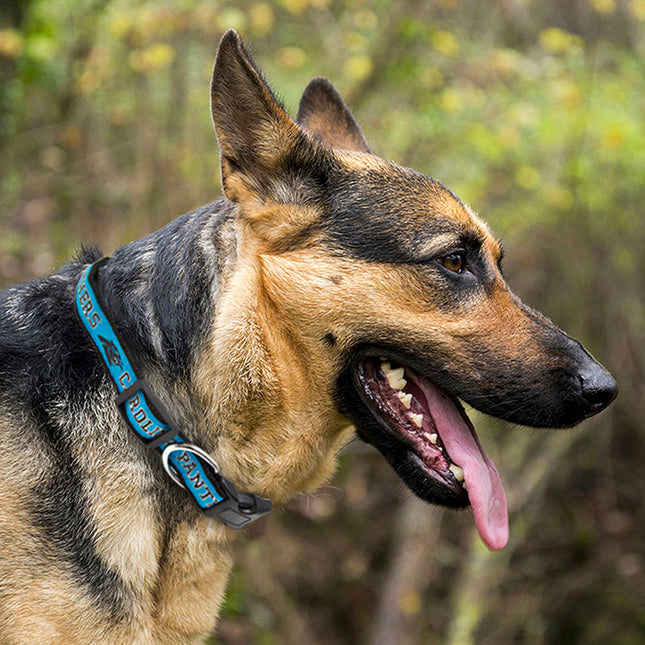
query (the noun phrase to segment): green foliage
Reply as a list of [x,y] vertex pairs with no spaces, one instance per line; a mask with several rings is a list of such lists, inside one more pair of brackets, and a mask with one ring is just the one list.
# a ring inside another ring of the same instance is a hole
[[[509,247],[506,271],[515,290],[587,343],[618,376],[622,395],[611,410],[568,439],[511,433],[484,419],[479,422],[497,441],[500,468],[518,493],[508,558],[489,561],[469,542],[469,517],[444,515],[437,542],[427,546],[428,583],[398,600],[414,642],[438,643],[467,626],[464,643],[640,643],[645,639],[645,550],[639,528],[645,521],[645,487],[637,480],[645,455],[642,412],[645,408],[644,204],[645,200],[645,0],[509,1],[437,0],[433,3],[341,0],[36,0],[0,10],[0,287],[41,274],[64,262],[81,241],[99,241],[106,252],[219,195],[218,154],[209,114],[208,81],[219,35],[230,26],[240,29],[292,114],[305,85],[313,75],[326,75],[341,89],[376,153],[441,179],[487,218]],[[274,524],[260,546],[240,547],[240,564],[228,595],[219,643],[366,643],[400,537],[394,529],[404,496],[379,458],[350,451],[344,456],[338,480],[344,493],[296,501]],[[474,583],[465,573],[473,569],[481,573]]]

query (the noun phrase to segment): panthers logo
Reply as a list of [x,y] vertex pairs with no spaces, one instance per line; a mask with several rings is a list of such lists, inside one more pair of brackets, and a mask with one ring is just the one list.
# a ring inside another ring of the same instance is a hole
[[117,348],[113,342],[99,335],[99,338],[102,343],[107,363],[112,366],[117,366],[122,370],[122,361],[121,356]]

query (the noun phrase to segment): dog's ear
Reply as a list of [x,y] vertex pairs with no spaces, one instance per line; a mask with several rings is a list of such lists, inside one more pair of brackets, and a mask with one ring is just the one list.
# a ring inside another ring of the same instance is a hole
[[279,179],[294,168],[319,167],[322,148],[292,121],[261,75],[247,51],[238,33],[231,28],[222,37],[214,66],[211,84],[211,112],[221,152],[221,165],[223,189],[227,197],[233,201],[242,202],[246,200],[270,198],[280,184]]
[[317,77],[310,82],[303,93],[300,102],[296,122],[311,133],[313,137],[333,148],[366,152],[370,152],[368,145],[356,121],[335,86],[328,79],[321,77]]

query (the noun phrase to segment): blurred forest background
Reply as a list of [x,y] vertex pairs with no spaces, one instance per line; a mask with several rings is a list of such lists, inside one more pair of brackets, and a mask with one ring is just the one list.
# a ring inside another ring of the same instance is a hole
[[380,456],[356,441],[346,448],[335,480],[319,491],[297,497],[237,544],[237,560],[214,645],[586,644],[636,645],[645,643],[645,195],[645,0],[377,0],[242,0],[26,0],[0,3],[0,287],[32,278],[63,264],[83,241],[98,241],[106,253],[219,196],[218,153],[209,115],[209,76],[219,37],[228,26],[239,29],[292,115],[308,79],[324,74],[342,91],[376,153],[440,179],[488,219],[509,250],[504,269],[514,290],[583,342],[616,375],[622,393],[610,410],[569,432],[525,431],[478,415],[476,425],[506,484],[512,513],[510,545],[494,555],[479,544],[470,512],[445,512],[414,501]]

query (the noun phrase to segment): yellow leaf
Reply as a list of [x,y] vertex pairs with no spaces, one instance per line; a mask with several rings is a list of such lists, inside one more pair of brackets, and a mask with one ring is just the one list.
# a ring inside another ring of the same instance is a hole
[[630,11],[635,18],[642,21],[645,21],[645,0],[632,0],[630,7]]
[[520,126],[533,128],[540,121],[541,115],[540,110],[536,105],[523,101],[521,101],[511,106],[507,112],[507,116],[510,121]]
[[440,87],[443,83],[444,79],[443,75],[441,71],[435,67],[428,67],[423,69],[420,75],[420,81],[423,86],[429,89],[436,89]]
[[84,140],[84,134],[78,125],[71,123],[63,128],[60,136],[61,142],[68,150],[77,151],[82,147]]
[[108,120],[115,125],[122,126],[132,123],[135,115],[131,106],[122,104],[118,104],[110,107],[107,112]]
[[553,81],[549,86],[550,91],[556,99],[560,101],[567,109],[577,109],[581,104],[583,97],[583,93],[579,85],[572,79],[561,78]]
[[521,55],[516,50],[508,49],[495,49],[492,53],[492,66],[497,73],[503,76],[509,76],[514,73],[519,69]]
[[376,14],[372,11],[368,9],[360,9],[354,13],[353,18],[354,24],[358,29],[365,30],[374,30],[378,25],[378,19]]
[[123,39],[131,29],[133,25],[133,18],[131,14],[127,13],[118,13],[108,22],[108,30],[111,35],[117,39]]
[[308,0],[280,0],[280,4],[288,11],[293,14],[300,14],[303,10],[307,8],[308,4]]
[[192,26],[205,34],[218,34],[222,31],[219,22],[219,8],[209,0],[205,0],[194,7],[190,13]]
[[146,48],[132,51],[129,56],[129,62],[132,68],[136,71],[144,73],[161,69],[166,67],[174,60],[175,52],[173,48],[166,44],[162,43],[156,43]]
[[418,593],[413,590],[409,590],[402,594],[399,601],[400,608],[403,614],[407,616],[414,616],[420,612],[422,605],[421,599]]
[[451,88],[446,88],[439,94],[439,103],[441,107],[445,112],[454,113],[458,113],[463,111],[464,107],[463,101],[461,95],[455,90]]
[[234,28],[239,31],[245,31],[247,24],[247,17],[243,11],[235,7],[225,7],[218,13],[217,23],[221,30],[224,31],[229,28]]
[[543,30],[540,34],[540,41],[543,47],[552,53],[566,53],[574,49],[581,49],[583,45],[583,41],[580,37],[558,28],[553,27]]
[[539,186],[541,179],[539,171],[535,167],[523,165],[519,167],[516,172],[514,178],[517,185],[527,190],[534,190]]
[[22,54],[24,47],[24,39],[21,33],[13,29],[6,29],[4,30],[0,30],[0,55],[9,58],[16,58]]
[[498,132],[498,138],[500,142],[505,148],[512,149],[516,149],[519,145],[521,141],[520,133],[517,128],[507,124],[501,127]]
[[573,205],[574,199],[571,192],[559,186],[549,186],[544,193],[544,197],[547,204],[551,207],[564,211],[569,210]]
[[443,30],[437,30],[432,36],[432,41],[434,49],[440,54],[448,58],[454,58],[459,53],[460,45],[456,36],[451,32]]
[[284,47],[279,50],[277,58],[285,68],[293,70],[301,67],[307,62],[307,55],[300,47]]
[[601,138],[601,145],[611,151],[617,151],[626,143],[628,136],[626,130],[619,123],[615,123],[603,132]]
[[356,31],[349,31],[344,34],[344,42],[349,52],[354,53],[363,52],[367,49],[368,42],[367,38],[362,34]]
[[52,38],[43,34],[31,36],[25,40],[25,51],[28,56],[37,61],[47,61],[52,59],[57,55],[59,47],[59,43]]
[[86,67],[81,74],[75,81],[75,90],[78,95],[89,95],[97,89],[100,83],[100,79],[96,69],[90,67]]
[[259,2],[253,4],[249,10],[249,15],[251,23],[251,28],[254,34],[258,36],[263,36],[267,34],[272,30],[274,23],[274,13],[272,8],[267,2]]
[[609,14],[614,13],[616,9],[616,5],[615,0],[591,0],[591,4],[595,10],[599,13],[604,14]]
[[343,68],[345,73],[354,80],[359,81],[363,80],[369,76],[372,71],[373,65],[371,60],[369,57],[362,55],[355,55],[346,60]]

